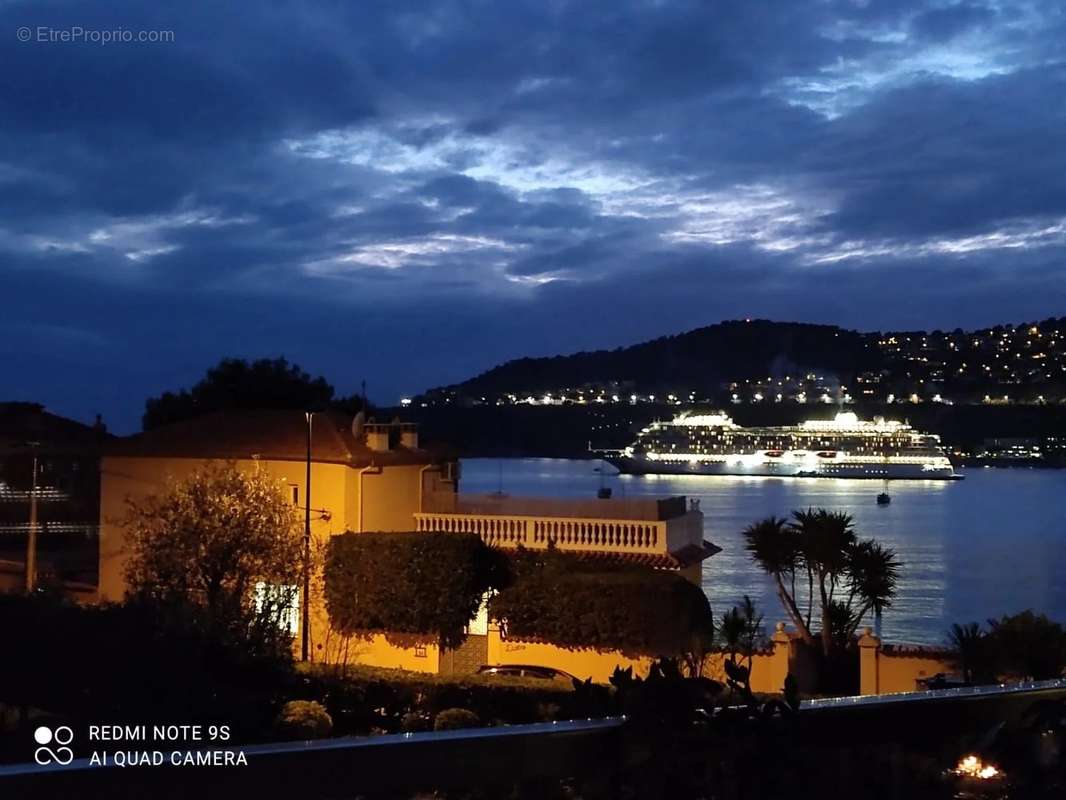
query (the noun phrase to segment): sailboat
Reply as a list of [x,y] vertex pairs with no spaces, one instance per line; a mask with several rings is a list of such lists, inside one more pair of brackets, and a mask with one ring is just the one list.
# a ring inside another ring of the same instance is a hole
[[[891,497],[888,492],[888,480],[886,476],[883,482],[882,492],[877,495],[876,502],[878,506],[885,506],[889,505],[891,501]],[[885,459],[886,467],[888,462],[888,456],[886,451]]]

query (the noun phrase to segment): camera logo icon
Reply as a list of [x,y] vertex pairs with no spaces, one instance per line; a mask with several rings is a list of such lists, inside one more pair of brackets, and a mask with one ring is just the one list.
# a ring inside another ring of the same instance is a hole
[[[73,751],[68,745],[73,741],[73,730],[67,726],[58,726],[54,730],[46,726],[39,726],[34,732],[34,740],[39,746],[34,753],[35,762],[40,765],[46,765],[54,762],[61,765],[69,765],[73,760]],[[55,744],[55,748],[48,746]]]

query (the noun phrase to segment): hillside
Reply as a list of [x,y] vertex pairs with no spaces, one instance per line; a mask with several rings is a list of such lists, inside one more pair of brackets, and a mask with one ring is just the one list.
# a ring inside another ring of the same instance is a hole
[[769,321],[729,321],[627,347],[555,357],[515,359],[459,384],[431,390],[417,400],[419,405],[599,402],[653,402],[665,399],[672,403],[859,402],[1055,404],[1066,402],[1066,318],[966,331],[857,332],[833,326]]
[[562,389],[616,384],[644,391],[665,391],[682,386],[687,391],[711,392],[727,381],[796,375],[812,370],[833,374],[841,382],[860,372],[879,369],[882,357],[867,335],[832,326],[757,320],[725,322],[627,347],[544,358],[523,358],[508,362],[459,384],[427,392],[475,397],[514,393],[536,394]]

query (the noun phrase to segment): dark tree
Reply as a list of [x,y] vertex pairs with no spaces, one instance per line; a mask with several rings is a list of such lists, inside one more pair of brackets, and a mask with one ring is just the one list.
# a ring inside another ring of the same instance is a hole
[[[147,400],[142,426],[146,430],[220,410],[239,409],[324,409],[334,402],[334,388],[321,376],[313,378],[299,367],[283,358],[258,360],[251,362],[239,359],[224,359],[209,370],[204,378],[190,389],[168,392]],[[356,402],[352,397],[343,401],[346,407]]]
[[953,624],[949,630],[948,643],[956,654],[958,666],[962,673],[964,681],[969,684],[992,682],[991,648],[987,635],[978,623],[972,622],[965,624]]
[[[750,556],[773,580],[783,608],[805,641],[812,646],[818,638],[826,656],[848,644],[864,617],[871,611],[878,615],[890,605],[896,593],[900,564],[893,550],[870,540],[859,540],[854,530],[852,518],[847,513],[809,509],[793,511],[792,522],[772,517],[753,523],[743,533]],[[820,612],[815,619],[822,624],[817,632],[811,623],[816,609]]]
[[1003,617],[998,620],[989,620],[988,638],[999,675],[1008,678],[1029,678],[1040,680],[1061,678],[1066,667],[1066,632],[1061,625],[1048,619],[1046,615],[1027,610],[1018,614]]

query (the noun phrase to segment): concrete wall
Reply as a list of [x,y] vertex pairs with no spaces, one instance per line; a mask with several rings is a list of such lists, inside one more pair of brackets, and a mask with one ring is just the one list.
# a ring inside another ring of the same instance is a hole
[[404,465],[367,469],[353,468],[348,470],[353,492],[359,505],[359,491],[362,487],[361,520],[351,520],[350,529],[354,531],[409,531],[415,528],[414,514],[419,510],[420,485],[425,465]]
[[885,645],[868,628],[859,641],[860,655],[860,695],[875,695],[922,690],[917,680],[932,677],[941,673],[949,675],[957,672],[953,653],[942,649],[915,647],[896,647]]
[[[341,464],[312,462],[311,531],[316,548],[322,548],[330,536],[347,531],[411,531],[414,527],[414,516],[423,497],[454,493],[455,482],[444,480],[437,466],[399,465],[363,470]],[[101,495],[100,576],[98,600],[119,602],[125,595],[126,532],[123,522],[128,512],[128,500],[144,501],[148,496],[163,493],[174,482],[183,480],[209,463],[203,459],[107,457],[102,462]],[[366,664],[434,672],[440,667],[436,646],[403,646],[402,639],[374,637],[359,643],[341,643],[330,633],[320,579],[316,579],[311,596],[310,659],[343,663],[354,650],[363,652]],[[286,497],[291,498],[295,486],[301,526],[306,498],[306,462],[281,460],[236,460],[237,468],[250,471],[260,468],[276,479]],[[302,636],[298,630],[294,645],[299,654]]]
[[[125,520],[128,513],[128,501],[143,501],[149,496],[164,493],[172,483],[183,480],[210,462],[201,459],[104,457],[101,467],[101,512],[99,597],[101,601],[121,601],[126,591],[124,569],[127,558]],[[312,534],[318,541],[347,529],[346,476],[348,468],[338,464],[314,463],[312,467]],[[306,495],[306,466],[302,462],[255,460],[248,459],[235,462],[241,470],[262,469],[275,478],[286,497],[291,497],[291,487],[296,486],[299,492],[298,505],[303,508]]]
[[[315,661],[341,665],[361,665],[436,674],[440,671],[441,655],[439,646],[431,640],[411,635],[371,633],[345,637],[329,631],[319,635],[315,653]],[[313,626],[313,631],[326,631],[326,628]]]
[[[565,648],[549,643],[506,639],[501,636],[498,626],[490,625],[488,637],[488,663],[495,665],[513,664],[551,667],[562,670],[583,680],[590,678],[595,682],[606,683],[617,666],[623,669],[631,667],[636,675],[646,676],[654,659],[647,656],[586,648]],[[791,671],[803,670],[803,662],[796,658],[797,644],[793,636],[779,626],[768,648],[753,655],[751,662],[751,686],[755,692],[778,693],[782,691],[786,675]],[[726,653],[711,653],[705,658],[703,674],[716,680],[725,681],[724,663],[728,657]],[[802,683],[810,683],[814,676],[796,675]]]
[[590,678],[595,682],[606,683],[617,666],[623,669],[631,666],[635,674],[646,675],[653,659],[635,655],[626,655],[617,651],[601,651],[593,649],[564,648],[550,643],[503,639],[497,626],[491,624],[488,635],[488,664],[497,665],[513,664],[550,667],[561,670],[582,680]]

